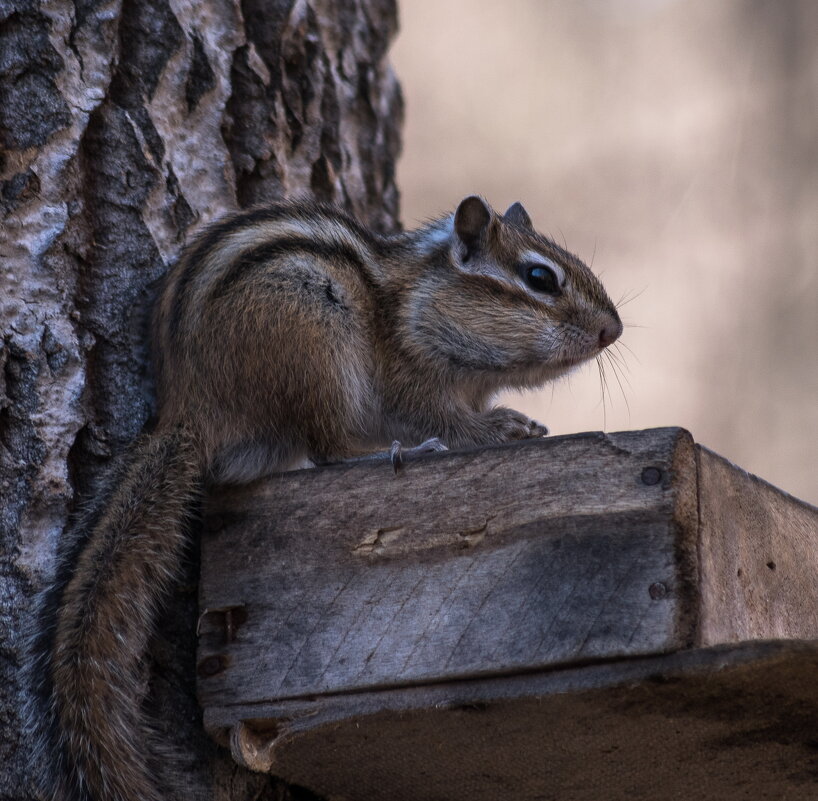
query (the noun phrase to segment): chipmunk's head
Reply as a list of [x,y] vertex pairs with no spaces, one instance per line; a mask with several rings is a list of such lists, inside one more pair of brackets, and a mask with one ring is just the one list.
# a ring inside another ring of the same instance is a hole
[[515,203],[502,215],[497,215],[481,197],[471,196],[462,201],[453,216],[436,229],[434,236],[447,250],[446,268],[427,275],[428,286],[419,286],[414,306],[415,336],[422,335],[424,341],[455,368],[495,375],[497,386],[538,385],[601,353],[622,334],[622,324],[614,306],[599,280],[581,260],[536,231],[521,203]]

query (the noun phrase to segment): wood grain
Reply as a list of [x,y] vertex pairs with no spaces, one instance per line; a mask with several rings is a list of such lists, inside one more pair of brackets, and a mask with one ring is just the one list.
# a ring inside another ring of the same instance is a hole
[[[756,642],[737,646],[702,649],[526,675],[284,702],[256,710],[246,725],[266,768],[327,797],[356,801],[497,801],[500,797],[520,801],[654,801],[658,799],[696,799],[700,801],[745,801],[759,799],[813,800],[818,788],[814,741],[818,715],[818,644]],[[218,726],[218,710],[207,711],[211,730]]]
[[702,645],[766,638],[818,638],[818,509],[798,500],[739,468],[705,448],[697,446],[700,509],[701,617],[698,641]]
[[[239,609],[242,621],[231,641],[225,641],[223,611],[203,615],[200,646],[200,698],[204,704],[255,703],[265,700],[533,669],[563,662],[657,652],[683,647],[690,639],[683,613],[690,588],[679,566],[694,543],[675,521],[679,481],[674,484],[680,450],[692,457],[688,435],[674,428],[634,435],[582,435],[437,456],[409,465],[397,478],[385,464],[362,463],[288,474],[246,489],[225,492],[212,500],[203,547],[201,601],[202,610]],[[656,484],[644,483],[644,470],[655,471]]]

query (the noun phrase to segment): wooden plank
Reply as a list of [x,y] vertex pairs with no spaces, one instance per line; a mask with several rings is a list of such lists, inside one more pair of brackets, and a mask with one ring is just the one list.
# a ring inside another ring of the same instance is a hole
[[700,447],[679,428],[609,435],[588,434],[429,457],[394,477],[385,464],[368,462],[297,472],[212,497],[206,511],[202,561],[199,685],[207,729],[244,764],[347,801],[448,799],[454,801],[570,799],[577,801],[684,797],[720,801],[767,797],[816,798],[815,733],[818,722],[818,641],[734,642],[779,637],[818,638],[818,512]]
[[280,699],[536,669],[566,662],[668,651],[692,644],[697,603],[695,459],[690,436],[678,428],[608,435],[586,434],[434,456],[410,465],[396,477],[383,463],[360,463],[291,473],[246,488],[224,491],[209,501],[203,545],[201,593],[200,695],[203,705],[254,704]]
[[[706,649],[526,675],[284,702],[251,710],[237,746],[259,766],[324,796],[352,801],[474,801],[564,799],[572,801],[652,801],[657,798],[694,798],[698,801],[745,801],[749,799],[776,798],[811,801],[818,791],[815,744],[818,721],[818,643],[757,643]],[[205,723],[215,732],[232,720],[232,711],[209,709]]]
[[700,509],[701,611],[698,642],[704,645],[762,638],[818,638],[818,510],[757,478],[703,447],[697,446]]

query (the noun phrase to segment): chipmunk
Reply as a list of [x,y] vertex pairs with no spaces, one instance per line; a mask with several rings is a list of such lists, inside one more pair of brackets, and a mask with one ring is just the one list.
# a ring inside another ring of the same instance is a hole
[[620,336],[623,324],[600,282],[581,260],[537,232],[519,202],[500,217],[478,196],[470,196],[453,213],[412,232],[380,237],[337,208],[309,203],[284,203],[238,212],[209,228],[193,242],[168,275],[153,318],[159,421],[131,450],[100,496],[69,532],[59,561],[58,578],[45,599],[36,666],[41,723],[46,733],[39,767],[54,765],[45,794],[57,800],[159,801],[163,794],[154,777],[150,729],[140,710],[145,695],[144,657],[156,615],[167,597],[186,543],[186,516],[207,483],[245,482],[304,462],[329,463],[386,446],[393,440],[413,445],[435,437],[453,449],[546,435],[545,427],[517,411],[491,405],[500,389],[539,386],[598,354]]

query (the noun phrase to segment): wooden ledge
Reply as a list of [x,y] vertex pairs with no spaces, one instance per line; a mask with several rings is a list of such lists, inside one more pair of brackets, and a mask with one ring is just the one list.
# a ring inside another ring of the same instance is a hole
[[[666,748],[669,766],[714,733],[694,713],[673,724],[683,698],[733,697],[743,687],[776,686],[787,703],[800,703],[818,725],[815,682],[795,681],[817,665],[814,645],[797,641],[818,637],[818,510],[790,497],[699,446],[680,428],[611,434],[591,433],[439,455],[409,463],[397,477],[385,463],[368,462],[293,472],[240,489],[223,489],[207,502],[202,552],[199,690],[207,728],[247,766],[271,771],[330,796],[349,799],[469,799],[520,798],[618,798],[597,793],[605,774],[581,757],[582,751],[621,753],[623,787],[637,786],[636,764],[646,764],[645,786],[655,789],[662,771],[650,769],[652,742],[628,744],[622,740],[640,729],[667,738],[670,725],[686,748]],[[734,738],[713,793],[691,786],[703,798],[744,798],[726,793],[738,753],[752,756],[777,783],[786,780],[737,735],[747,727],[734,721]],[[775,710],[772,701],[753,712],[756,729]],[[806,754],[803,738],[793,735],[792,749]],[[744,706],[730,706],[734,720]],[[532,759],[550,767],[533,770]]]

